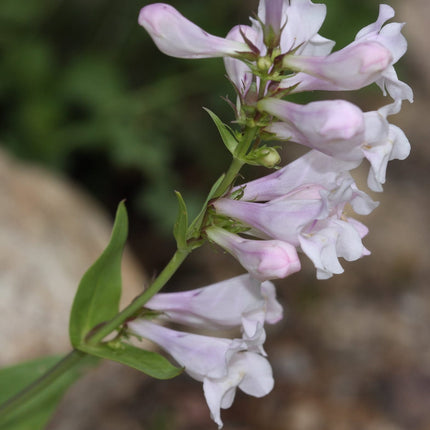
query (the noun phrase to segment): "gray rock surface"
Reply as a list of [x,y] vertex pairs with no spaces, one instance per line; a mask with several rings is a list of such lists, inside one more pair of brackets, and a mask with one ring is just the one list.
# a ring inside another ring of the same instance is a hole
[[[89,196],[67,181],[35,166],[16,161],[1,150],[0,158],[0,279],[0,366],[48,354],[64,353],[70,349],[68,338],[68,322],[70,310],[75,291],[82,275],[100,254],[109,241],[113,221]],[[129,303],[143,288],[144,280],[142,269],[128,251],[124,259],[123,282],[124,287],[123,304]]]

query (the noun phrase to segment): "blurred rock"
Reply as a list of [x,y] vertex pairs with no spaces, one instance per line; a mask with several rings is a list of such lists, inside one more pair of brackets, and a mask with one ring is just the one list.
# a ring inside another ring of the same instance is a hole
[[[0,198],[2,202],[0,211],[0,341],[2,348],[0,355],[0,366],[49,354],[65,353],[70,349],[68,338],[68,321],[73,297],[80,279],[86,270],[100,254],[109,241],[113,221],[90,197],[66,180],[35,166],[15,161],[1,150],[0,155]],[[144,278],[141,268],[130,253],[126,251],[123,270],[123,304],[130,302],[143,288]]]

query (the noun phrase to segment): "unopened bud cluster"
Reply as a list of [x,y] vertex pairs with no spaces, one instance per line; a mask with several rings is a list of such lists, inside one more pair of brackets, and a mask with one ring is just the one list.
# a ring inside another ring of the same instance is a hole
[[[259,397],[268,393],[273,385],[272,373],[263,348],[265,322],[274,323],[281,318],[282,312],[270,280],[282,278],[300,270],[300,254],[306,255],[315,266],[317,278],[324,279],[343,272],[339,259],[356,260],[370,253],[361,241],[369,231],[363,224],[347,214],[348,207],[361,216],[369,214],[377,205],[365,192],[359,189],[350,173],[365,160],[369,163],[368,186],[372,191],[383,191],[388,161],[408,157],[410,145],[402,130],[388,122],[388,117],[399,112],[403,99],[412,102],[412,89],[398,78],[394,66],[407,50],[407,43],[401,32],[403,24],[388,21],[395,15],[391,6],[382,4],[376,21],[359,31],[354,41],[344,48],[333,52],[335,42],[318,34],[326,15],[326,6],[307,0],[260,0],[257,17],[250,19],[251,25],[237,25],[223,38],[209,34],[185,18],[173,7],[158,2],[141,9],[139,21],[163,53],[180,58],[223,57],[227,74],[237,93],[235,122],[242,128],[230,137],[229,147],[236,162],[273,168],[281,162],[277,147],[270,146],[270,141],[277,140],[279,145],[300,144],[310,149],[305,155],[264,177],[230,188],[211,202],[201,235],[219,245],[238,260],[249,274],[207,287],[182,293],[158,294],[146,304],[148,309],[159,311],[158,321],[170,320],[193,327],[211,329],[241,327],[241,338],[230,339],[176,331],[163,327],[148,319],[138,319],[128,324],[131,331],[157,343],[172,355],[193,378],[203,382],[204,391],[213,419],[221,427],[220,409],[231,406],[236,387],[249,394]],[[298,105],[285,99],[288,95],[305,91],[347,91],[360,89],[375,82],[392,100],[376,111],[366,111],[345,100],[327,100]]]

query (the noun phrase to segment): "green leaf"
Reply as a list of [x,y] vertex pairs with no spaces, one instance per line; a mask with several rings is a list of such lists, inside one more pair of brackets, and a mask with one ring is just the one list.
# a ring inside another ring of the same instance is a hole
[[71,342],[73,346],[79,349],[84,342],[85,338],[94,327],[114,317],[119,311],[119,303],[121,295],[121,265],[122,255],[128,232],[128,221],[127,214],[124,203],[122,201],[118,208],[110,242],[99,258],[88,270],[84,275],[79,285],[73,304],[70,318],[69,331]]
[[218,188],[224,179],[225,175],[226,174],[222,174],[214,184],[211,189],[203,205],[201,210],[197,216],[190,225],[188,237],[195,237],[199,234],[202,222],[203,222],[204,216],[206,212],[208,203],[213,197],[218,189]]
[[233,156],[238,143],[231,130],[227,125],[222,122],[218,116],[207,108],[203,108],[211,117],[217,127],[221,137],[225,145]]
[[96,346],[85,345],[81,349],[86,352],[97,357],[112,360],[126,365],[136,369],[152,377],[159,379],[170,379],[177,376],[184,370],[173,365],[163,356],[155,352],[144,350],[123,342],[112,342],[110,343],[100,344]]
[[174,236],[176,240],[178,250],[183,250],[187,249],[187,241],[188,219],[188,214],[186,205],[183,199],[181,194],[177,191],[175,191],[176,196],[178,200],[179,208],[178,215],[176,221],[174,225]]
[[[87,367],[94,359],[83,361],[79,368],[74,368],[58,377],[52,384],[34,396],[24,404],[0,419],[0,428],[3,430],[40,430],[44,429],[62,396],[69,386],[79,378],[83,372],[83,364]],[[53,356],[49,356],[9,367],[0,369],[0,404],[9,399],[42,375],[59,361],[61,357]]]

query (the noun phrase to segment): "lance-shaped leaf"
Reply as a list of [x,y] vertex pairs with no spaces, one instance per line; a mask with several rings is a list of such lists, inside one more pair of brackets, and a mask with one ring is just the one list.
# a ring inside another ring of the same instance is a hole
[[69,331],[71,342],[73,346],[79,349],[88,333],[96,326],[114,317],[119,311],[119,303],[121,295],[121,265],[122,255],[128,233],[128,222],[127,213],[123,201],[119,206],[117,212],[110,242],[99,258],[88,270],[84,275],[79,285],[73,304],[70,318]]
[[211,117],[217,127],[221,137],[225,145],[230,152],[234,155],[238,142],[232,133],[231,129],[221,121],[219,117],[214,113],[208,109],[204,108],[205,110]]
[[178,250],[183,250],[187,249],[187,241],[188,219],[188,214],[186,205],[183,199],[181,194],[177,191],[175,191],[176,196],[178,200],[178,215],[176,221],[174,225],[174,236],[176,240]]
[[[77,380],[88,366],[99,360],[92,357],[88,357],[80,362],[78,367],[74,367],[67,372],[61,375],[48,387],[42,391],[34,395],[27,401],[9,413],[5,413],[6,404],[0,406],[0,428],[3,430],[42,430],[44,429],[62,396],[69,386]],[[57,356],[49,356],[1,369],[0,370],[0,404],[2,404],[14,396],[59,362],[60,358]]]
[[85,345],[81,349],[86,352],[97,357],[112,360],[126,365],[136,369],[152,377],[159,379],[170,379],[179,375],[184,370],[173,365],[164,357],[156,352],[144,350],[123,342],[116,343],[112,342],[112,345],[108,344],[100,344],[96,346]]

